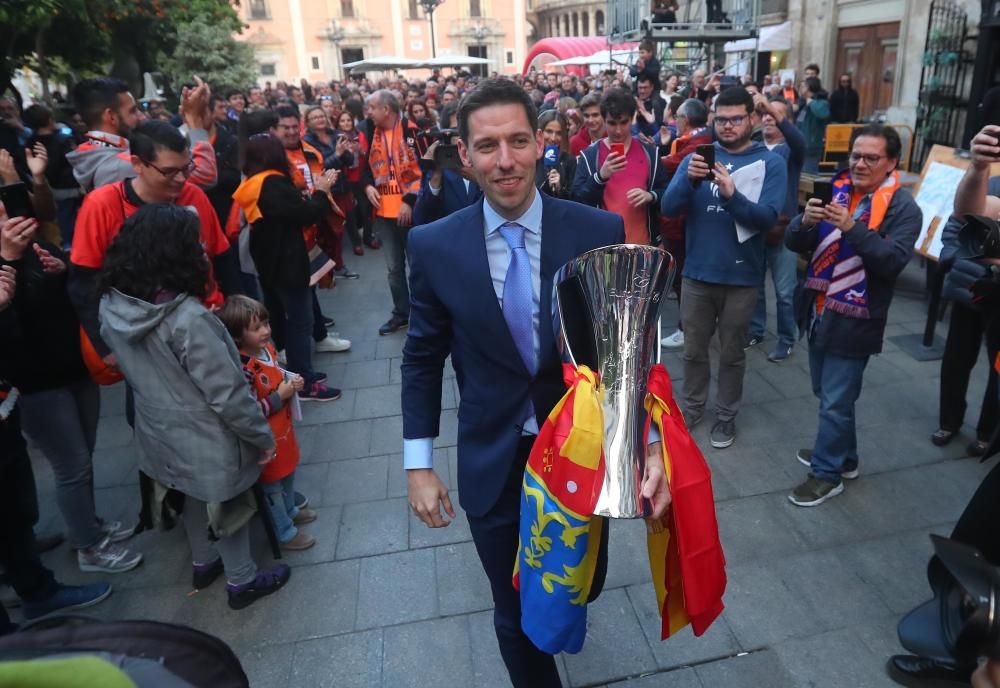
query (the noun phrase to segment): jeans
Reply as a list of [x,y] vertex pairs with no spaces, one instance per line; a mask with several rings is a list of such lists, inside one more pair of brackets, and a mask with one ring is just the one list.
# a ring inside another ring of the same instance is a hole
[[768,265],[771,270],[776,299],[778,346],[783,347],[793,347],[797,337],[793,299],[795,289],[797,282],[797,255],[780,244],[775,246],[766,246],[766,257],[765,270],[758,292],[757,302],[750,328],[750,335],[763,337],[766,327],[766,317],[765,278]]
[[[19,413],[16,409],[7,420],[0,422],[0,563],[5,573],[5,578],[22,600],[29,602],[43,601],[55,592],[57,586],[52,572],[43,566],[36,551],[33,527],[38,519],[38,507],[36,487],[30,460],[21,431]],[[0,604],[0,633],[4,630],[6,615]]]
[[313,315],[312,334],[313,340],[318,343],[324,340],[328,335],[324,322],[324,317],[319,302],[317,292],[317,287],[311,287],[312,297],[312,311]]
[[269,483],[265,482],[261,483],[269,505],[278,540],[284,544],[290,541],[297,535],[298,530],[293,521],[299,510],[295,505],[294,480],[294,472],[282,479]]
[[245,525],[227,537],[213,541],[209,539],[208,509],[206,503],[189,495],[185,495],[183,520],[192,555],[192,562],[197,565],[209,564],[214,562],[221,556],[228,582],[235,585],[246,583],[255,579],[257,568],[250,551],[249,532],[249,524]]
[[[970,376],[980,354],[986,326],[986,317],[982,312],[954,301],[941,367],[939,428],[956,433],[962,426],[967,408],[966,397]],[[988,380],[976,429],[978,440],[989,440],[996,426],[1000,412],[997,395],[998,383],[997,374],[992,365],[997,352],[988,350]]]
[[398,318],[409,319],[409,296],[406,273],[406,248],[409,229],[399,227],[394,219],[377,217],[375,221],[375,229],[384,245],[384,251],[388,273],[388,282],[393,302],[392,315]]
[[757,297],[756,287],[713,284],[685,278],[680,306],[684,335],[684,364],[683,395],[685,409],[694,416],[701,414],[708,398],[711,371],[709,353],[710,341],[718,329],[720,350],[716,412],[719,421],[731,421],[736,417],[741,402],[746,363],[745,346],[747,331]]
[[104,535],[97,517],[95,504],[92,457],[95,445],[100,408],[100,392],[98,386],[87,377],[67,386],[23,395],[20,402],[25,432],[42,451],[52,468],[56,484],[56,501],[67,528],[69,540],[73,547],[80,549],[90,547],[100,542]]
[[72,245],[76,220],[80,208],[82,204],[82,197],[56,200],[57,219],[63,246],[64,250]]
[[820,401],[818,428],[811,459],[811,471],[816,478],[830,482],[840,483],[842,473],[856,469],[859,461],[858,455],[855,419],[855,404],[861,393],[863,376],[869,357],[853,358],[841,357],[810,346],[809,359],[813,393]]
[[286,351],[289,370],[302,376],[308,385],[316,378],[312,366],[313,334],[313,294],[309,287],[296,288],[274,287],[261,284],[264,295],[264,302],[271,316],[272,333],[276,347]]

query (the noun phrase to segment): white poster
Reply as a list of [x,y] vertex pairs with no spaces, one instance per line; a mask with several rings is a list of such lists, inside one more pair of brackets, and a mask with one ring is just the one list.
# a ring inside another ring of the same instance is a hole
[[952,213],[957,186],[965,173],[964,169],[933,161],[928,168],[915,199],[923,214],[921,231],[915,245],[918,249],[922,247],[926,239],[931,224],[935,217],[941,219],[928,246],[927,255],[938,259],[942,247],[941,236],[944,224]]

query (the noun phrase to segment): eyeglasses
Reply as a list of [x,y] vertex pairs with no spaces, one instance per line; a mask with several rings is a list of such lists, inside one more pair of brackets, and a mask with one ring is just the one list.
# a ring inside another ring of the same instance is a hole
[[714,125],[723,128],[727,126],[738,127],[743,126],[747,118],[746,116],[722,117],[716,116],[714,119]]
[[869,166],[875,166],[881,160],[888,157],[887,156],[872,154],[860,154],[852,153],[849,157],[850,164],[856,164],[863,160]]
[[161,168],[150,161],[142,160],[143,163],[154,169],[164,177],[167,178],[173,178],[179,174],[186,178],[192,174],[196,166],[195,160],[191,159],[184,167],[178,168]]

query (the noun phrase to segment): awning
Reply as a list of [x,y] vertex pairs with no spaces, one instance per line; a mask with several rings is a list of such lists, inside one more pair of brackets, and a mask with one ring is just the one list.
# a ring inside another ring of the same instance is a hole
[[355,72],[382,71],[388,71],[414,68],[420,61],[392,56],[380,56],[344,64],[343,68]]
[[750,52],[785,51],[791,49],[791,22],[787,21],[777,25],[764,26],[760,28],[759,39],[749,38],[725,43],[724,49],[725,53],[742,52]]
[[632,48],[628,48],[624,45],[619,47],[614,51],[602,50],[589,56],[578,56],[549,63],[548,66],[554,67],[563,66],[575,66],[608,65],[612,63],[623,65],[630,65],[634,62],[638,55],[637,49]]

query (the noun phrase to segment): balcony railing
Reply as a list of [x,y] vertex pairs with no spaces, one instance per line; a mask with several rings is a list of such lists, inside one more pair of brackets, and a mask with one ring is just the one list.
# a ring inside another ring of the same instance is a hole
[[[607,11],[609,35],[612,43],[631,42],[647,36],[656,40],[713,43],[757,36],[762,0],[721,0],[721,16],[707,17],[706,2],[692,2],[684,4],[676,15],[676,22],[660,24],[653,12],[650,0],[608,0]],[[769,5],[782,4],[777,0],[772,0]],[[786,6],[788,0],[782,0]]]

